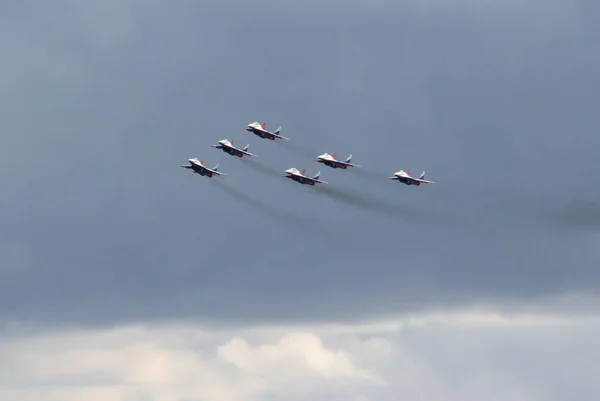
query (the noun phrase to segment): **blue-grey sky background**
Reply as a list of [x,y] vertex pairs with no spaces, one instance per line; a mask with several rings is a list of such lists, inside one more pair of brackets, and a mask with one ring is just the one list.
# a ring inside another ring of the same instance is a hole
[[[102,1],[82,2],[57,0],[52,2],[10,1],[0,2],[0,125],[0,159],[3,188],[0,200],[0,320],[111,324],[136,320],[193,319],[235,323],[243,320],[257,322],[352,320],[455,305],[541,306],[564,294],[586,295],[598,292],[600,206],[598,108],[600,53],[594,50],[600,30],[597,3],[590,1],[483,2],[477,8],[465,2],[332,2]],[[290,167],[322,172],[331,193],[285,181],[283,171]],[[258,170],[209,146],[226,137],[258,154]],[[362,171],[333,170],[312,161],[320,153],[353,154]],[[219,184],[178,167],[194,156],[228,174]],[[408,188],[384,178],[398,170],[425,171],[435,185]],[[292,138],[288,144],[258,139],[243,129],[255,120]]]

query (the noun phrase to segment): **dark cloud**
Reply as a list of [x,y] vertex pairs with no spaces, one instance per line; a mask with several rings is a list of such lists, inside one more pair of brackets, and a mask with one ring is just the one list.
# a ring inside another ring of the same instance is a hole
[[[101,7],[65,0],[70,9],[15,3],[2,5],[0,48],[4,56],[0,73],[2,120],[0,155],[2,183],[0,249],[11,250],[0,254],[0,318],[111,322],[148,317],[269,320],[282,319],[347,319],[457,303],[533,301],[565,293],[595,291],[599,285],[596,216],[594,184],[600,169],[593,163],[600,147],[597,80],[598,54],[588,49],[599,30],[593,11],[564,6],[560,14],[540,8],[540,14],[470,8],[465,1],[450,10],[431,5],[426,11],[387,4],[362,13],[359,7],[320,14],[319,8],[246,4],[107,2]],[[220,188],[178,167],[193,156],[219,166],[228,176]],[[207,147],[222,137],[250,144],[258,160],[240,160]],[[425,170],[435,185],[408,188],[385,178],[400,169]],[[289,166],[321,174],[330,185],[321,189],[298,185],[282,177]],[[350,154],[361,169],[336,171],[313,161],[322,152]],[[280,125],[289,142],[264,141],[243,129],[252,121],[265,121],[272,128]],[[536,30],[521,15],[535,15]]]

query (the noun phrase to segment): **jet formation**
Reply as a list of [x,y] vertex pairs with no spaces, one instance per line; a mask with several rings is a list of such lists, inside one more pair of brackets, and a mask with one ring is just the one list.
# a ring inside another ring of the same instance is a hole
[[[304,185],[329,184],[325,181],[319,179],[322,172],[318,171],[313,177],[306,176],[306,169],[299,170],[294,167],[284,170],[283,177]],[[331,168],[338,169],[359,168],[362,166],[351,163],[352,157],[352,153],[343,161],[337,159],[337,154],[334,152],[333,154],[325,153],[316,157],[315,161]],[[281,135],[281,126],[273,132],[267,130],[266,123],[253,122],[246,126],[246,131],[250,132],[262,139],[275,140],[291,140]],[[204,162],[195,158],[190,158],[187,165],[182,165],[181,167],[192,170],[192,172],[209,178],[216,176],[220,178],[227,175],[218,171],[218,163],[212,168],[207,167]],[[223,139],[211,146],[233,156],[241,158],[246,157],[256,158],[258,155],[248,152],[250,144],[242,148],[235,147],[233,140],[227,139]],[[388,178],[409,186],[419,186],[422,184],[432,184],[436,182],[425,179],[425,170],[418,178],[410,176],[410,170],[400,170]]]

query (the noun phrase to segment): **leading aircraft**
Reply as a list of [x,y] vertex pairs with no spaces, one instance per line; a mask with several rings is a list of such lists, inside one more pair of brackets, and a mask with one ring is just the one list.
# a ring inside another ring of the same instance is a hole
[[355,164],[350,163],[352,158],[352,154],[349,155],[345,161],[341,161],[337,160],[337,155],[334,151],[333,155],[329,155],[328,152],[318,156],[316,160],[318,163],[322,163],[330,167],[335,168],[347,169],[347,167],[362,167]]
[[411,177],[410,174],[410,170],[405,171],[401,170],[393,174],[395,175],[389,178],[401,182],[407,185],[413,185],[418,186],[422,184],[432,184],[436,182],[425,180],[425,171],[423,171],[419,178]]
[[258,157],[255,154],[248,152],[249,146],[251,145],[247,144],[243,149],[239,149],[234,146],[234,140],[223,139],[219,141],[217,145],[210,145],[213,147],[220,149],[229,154],[233,156],[237,156],[241,158],[244,156]]
[[290,139],[279,134],[281,130],[281,125],[275,132],[271,132],[266,129],[266,124],[264,121],[262,125],[257,122],[253,122],[246,127],[246,130],[260,137],[260,138],[273,140],[278,139],[283,139],[288,140]]
[[305,168],[300,172],[295,168],[291,168],[285,171],[286,177],[295,181],[301,184],[310,185],[314,186],[317,183],[324,184],[328,183],[319,179],[320,175],[320,171],[317,172],[314,177],[310,178],[305,176]]
[[214,175],[219,176],[226,176],[226,174],[217,171],[219,165],[217,163],[212,169],[205,166],[202,161],[201,161],[196,158],[188,159],[189,165],[182,165],[183,168],[190,169],[195,173],[199,174],[202,176],[213,177]]

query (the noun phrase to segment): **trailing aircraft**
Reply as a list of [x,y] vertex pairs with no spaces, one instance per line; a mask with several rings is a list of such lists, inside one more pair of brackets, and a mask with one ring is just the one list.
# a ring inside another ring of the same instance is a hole
[[328,184],[325,181],[319,180],[320,174],[319,170],[312,178],[305,176],[305,168],[300,172],[295,168],[291,168],[285,171],[286,177],[295,181],[301,184],[310,185],[314,186],[316,183],[323,184]]
[[260,138],[273,140],[278,139],[282,139],[289,140],[289,138],[281,136],[280,133],[282,127],[280,126],[275,132],[271,132],[267,130],[265,121],[262,125],[257,122],[253,122],[246,127],[246,130],[260,137]]
[[352,155],[351,153],[345,161],[341,161],[337,160],[337,155],[334,151],[333,155],[329,155],[328,152],[318,156],[316,160],[318,163],[322,163],[330,167],[335,168],[347,169],[347,167],[362,167],[351,163]]
[[219,166],[217,163],[212,169],[205,166],[202,161],[201,161],[196,158],[188,159],[189,165],[182,165],[183,168],[190,169],[195,173],[199,174],[202,176],[213,177],[214,175],[219,176],[226,176],[226,174],[217,171]]
[[418,186],[422,184],[425,184],[436,183],[432,181],[425,180],[425,171],[423,171],[419,178],[411,177],[410,174],[410,170],[405,171],[401,170],[393,174],[395,175],[389,178],[398,181],[407,185],[413,185]]
[[244,156],[259,157],[252,153],[248,152],[249,144],[246,145],[243,149],[239,149],[234,146],[234,140],[223,139],[219,141],[217,145],[210,145],[213,147],[220,149],[229,154],[233,156],[237,156],[241,158]]

